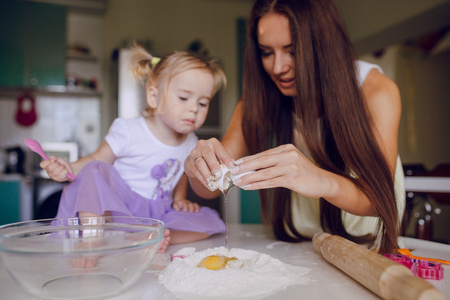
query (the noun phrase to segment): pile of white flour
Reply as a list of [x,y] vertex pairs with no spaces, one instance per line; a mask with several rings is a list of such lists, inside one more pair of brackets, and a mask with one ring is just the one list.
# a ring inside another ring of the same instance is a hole
[[[198,299],[202,297],[227,298],[259,298],[263,296],[272,294],[291,285],[309,283],[309,278],[305,276],[311,269],[287,264],[268,255],[254,251],[235,248],[228,250],[224,247],[217,247],[195,252],[196,248],[184,248],[173,255],[182,257],[176,257],[165,269],[160,272],[158,279],[163,284],[178,297],[184,299]],[[220,270],[211,270],[197,267],[200,261],[209,255],[219,255],[238,258],[228,262],[227,268]]]

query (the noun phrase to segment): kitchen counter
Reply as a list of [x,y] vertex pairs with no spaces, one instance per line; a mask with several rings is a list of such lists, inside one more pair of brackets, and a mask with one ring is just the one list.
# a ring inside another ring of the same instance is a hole
[[450,177],[444,177],[422,176],[405,176],[405,188],[406,192],[412,191],[413,192],[425,192],[429,193],[433,192],[440,193],[450,193]]
[[[270,239],[266,236],[261,225],[243,224],[231,224],[228,239],[230,248],[240,248],[252,250],[267,254],[289,264],[307,267],[311,269],[307,276],[312,280],[309,284],[292,286],[269,296],[263,299],[344,299],[348,300],[357,299],[380,299],[377,295],[373,293],[323,259],[321,255],[315,252],[311,242],[305,242],[294,244],[282,242]],[[166,253],[156,255],[149,270],[143,274],[136,284],[123,293],[110,299],[119,300],[139,299],[144,300],[171,300],[177,298],[159,282],[157,278],[158,268],[167,265],[170,260],[170,254],[175,252],[184,247],[194,247],[198,250],[221,246],[225,246],[225,234],[219,234],[209,239],[193,243],[169,246]],[[414,255],[450,260],[450,245],[442,244],[409,238],[402,238],[405,246],[413,250]],[[0,299],[29,300],[39,299],[26,294],[8,274],[1,262],[0,267]],[[446,297],[450,300],[450,269],[446,269],[443,281],[429,281],[444,293]]]

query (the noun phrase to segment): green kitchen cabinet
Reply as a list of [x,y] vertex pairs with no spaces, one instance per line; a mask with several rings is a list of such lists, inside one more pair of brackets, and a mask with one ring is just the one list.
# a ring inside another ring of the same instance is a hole
[[17,222],[20,220],[20,208],[21,186],[21,181],[0,181],[0,225]]
[[31,177],[19,175],[20,174],[0,174],[0,225],[29,220],[33,219],[33,181]]
[[26,1],[4,0],[0,2],[0,86],[19,87],[42,87],[54,85],[65,85],[65,60],[66,28],[66,7],[59,5]]
[[259,195],[259,191],[255,190],[256,191],[252,191],[240,190],[241,202],[241,223],[260,224],[262,223],[262,217],[260,199]]

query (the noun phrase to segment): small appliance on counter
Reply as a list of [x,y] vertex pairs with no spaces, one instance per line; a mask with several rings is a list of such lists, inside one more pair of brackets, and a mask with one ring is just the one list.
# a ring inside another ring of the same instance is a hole
[[22,149],[21,147],[17,146],[13,147],[10,147],[5,149],[6,153],[5,170],[3,171],[7,174],[24,174],[25,172],[24,166],[25,160],[25,153]]

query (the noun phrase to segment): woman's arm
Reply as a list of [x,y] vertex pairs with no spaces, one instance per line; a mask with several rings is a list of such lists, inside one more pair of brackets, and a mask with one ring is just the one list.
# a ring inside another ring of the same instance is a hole
[[241,128],[242,105],[240,101],[236,107],[229,127],[221,143],[217,139],[201,140],[198,142],[196,147],[185,161],[185,172],[189,178],[191,186],[195,193],[203,198],[210,199],[220,196],[219,189],[213,192],[208,189],[208,181],[213,180],[221,176],[220,171],[220,164],[224,164],[231,168],[234,166],[234,160],[248,154]]
[[[345,211],[358,215],[375,215],[374,208],[369,199],[348,179],[317,167],[293,145],[283,145],[236,161],[237,167],[232,170],[237,173],[242,173],[253,170],[258,170],[254,173],[246,175],[235,181],[236,185],[248,190],[252,190],[277,187],[284,187],[308,197],[315,198],[323,197],[329,202]],[[397,156],[397,142],[401,108],[400,96],[396,85],[384,75],[376,70],[371,70],[362,87],[362,92],[368,108],[376,138],[394,176]]]
[[[234,160],[236,160],[246,155],[248,155],[248,151],[242,131],[242,103],[243,102],[239,101],[236,106],[230,125],[227,131],[222,140],[222,144],[223,146]],[[225,164],[230,167],[234,164],[230,161],[225,161]]]
[[374,133],[380,148],[384,154],[389,165],[393,177],[394,177],[396,164],[398,155],[398,131],[400,123],[401,113],[401,97],[397,85],[385,75],[374,68],[368,75],[361,88],[369,113],[372,119]]

